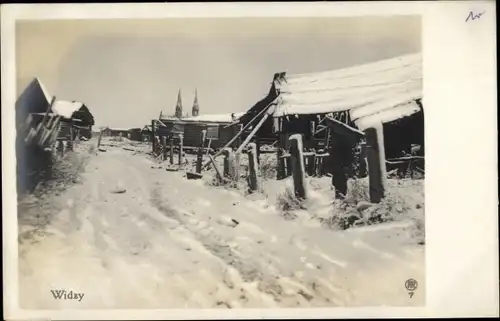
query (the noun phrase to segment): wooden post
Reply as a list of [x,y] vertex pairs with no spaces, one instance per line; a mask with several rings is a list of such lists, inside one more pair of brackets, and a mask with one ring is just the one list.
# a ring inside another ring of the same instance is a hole
[[256,133],[255,138],[256,148],[257,162],[260,166],[260,162],[261,146],[261,141],[258,133]]
[[[385,192],[384,180],[385,168],[385,155],[382,155],[383,150],[380,145],[380,132],[381,132],[380,128],[368,128],[364,131],[366,136],[366,155],[368,164],[369,184],[370,201],[373,203],[379,203],[383,199]],[[381,163],[383,159],[384,163]]]
[[167,160],[167,147],[166,136],[162,136],[161,139],[163,155],[163,161]]
[[233,152],[234,158],[234,163],[233,167],[234,171],[234,180],[237,181],[239,180],[240,176],[240,159],[241,153],[238,153],[234,154]]
[[283,179],[286,177],[285,168],[285,160],[283,157],[285,149],[285,134],[280,133],[278,139],[277,162],[278,166],[277,171],[277,178],[278,180]]
[[63,158],[64,156],[64,142],[61,140],[59,140],[59,147],[60,157]]
[[218,178],[220,182],[224,182],[224,179],[220,172],[214,159],[212,156],[213,155],[208,155],[210,161],[214,167],[215,170]]
[[156,151],[156,132],[155,121],[153,120],[151,121],[152,133],[152,150],[154,154]]
[[174,140],[172,134],[169,138],[170,155],[169,155],[170,160],[170,164],[173,165],[174,163]]
[[[324,142],[324,149],[325,153],[328,153],[329,151],[329,146],[331,134],[331,129],[329,128],[326,129],[326,134]],[[322,159],[321,170],[320,174],[321,176],[325,174],[325,168],[324,164],[327,158],[323,157]]]
[[308,156],[308,175],[310,176],[314,176],[315,172],[316,155],[315,155],[314,151],[310,151],[314,154]]
[[212,141],[212,139],[209,139],[207,147],[206,155],[209,155],[211,143]]
[[203,155],[203,148],[201,147],[199,148],[198,148],[196,164],[196,173],[201,173],[202,169]]
[[206,131],[202,131],[200,137],[201,142],[200,147],[199,147],[197,152],[196,167],[196,173],[201,173],[202,169],[203,157],[203,149],[206,133]]
[[290,147],[292,171],[294,187],[295,196],[300,199],[307,199],[308,196],[305,179],[305,173],[303,152],[302,137],[300,134],[295,134],[290,137]]
[[183,147],[183,136],[181,133],[179,136],[179,152],[178,165],[181,166],[182,164]]
[[231,158],[233,152],[232,149],[228,148],[224,148],[224,153],[223,151],[224,159],[223,176],[225,177],[229,177],[233,176],[231,174],[232,171],[231,166],[232,156]]
[[71,122],[69,126],[70,126],[69,131],[70,131],[69,136],[70,136],[67,142],[67,150],[69,151],[73,151],[73,125]]
[[258,174],[257,152],[256,145],[255,143],[251,143],[249,144],[248,145],[248,152],[247,152],[249,159],[249,173],[248,182],[250,190],[251,191],[257,191],[259,186],[258,177],[257,172]]

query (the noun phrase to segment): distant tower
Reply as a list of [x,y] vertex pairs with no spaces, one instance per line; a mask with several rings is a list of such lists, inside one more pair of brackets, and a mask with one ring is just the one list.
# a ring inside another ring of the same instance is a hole
[[199,109],[198,98],[197,89],[195,89],[195,94],[194,101],[192,109],[192,116],[198,116],[199,114]]
[[181,95],[181,91],[179,88],[177,103],[175,109],[175,117],[180,118],[182,118],[182,102]]

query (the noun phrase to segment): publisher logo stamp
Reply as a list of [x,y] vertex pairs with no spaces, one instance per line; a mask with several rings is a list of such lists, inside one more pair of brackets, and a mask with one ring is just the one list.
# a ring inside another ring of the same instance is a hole
[[418,288],[418,282],[415,280],[411,278],[407,280],[406,280],[405,284],[405,288],[409,291],[408,293],[410,298],[412,298],[416,289]]

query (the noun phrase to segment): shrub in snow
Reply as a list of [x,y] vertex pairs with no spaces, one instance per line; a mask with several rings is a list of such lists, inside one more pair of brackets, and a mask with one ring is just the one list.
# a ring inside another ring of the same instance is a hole
[[297,198],[291,187],[287,187],[284,193],[280,194],[277,199],[277,204],[278,208],[282,211],[282,215],[287,219],[293,219],[298,216],[292,211],[298,210],[302,210],[306,209],[306,207],[303,200]]

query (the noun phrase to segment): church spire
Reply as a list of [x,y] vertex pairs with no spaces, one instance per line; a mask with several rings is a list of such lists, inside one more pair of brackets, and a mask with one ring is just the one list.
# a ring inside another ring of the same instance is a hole
[[182,102],[181,93],[181,89],[179,89],[177,101],[175,109],[175,117],[180,118],[182,118]]
[[199,114],[199,109],[198,98],[197,89],[195,89],[195,95],[192,110],[192,116],[198,116]]

